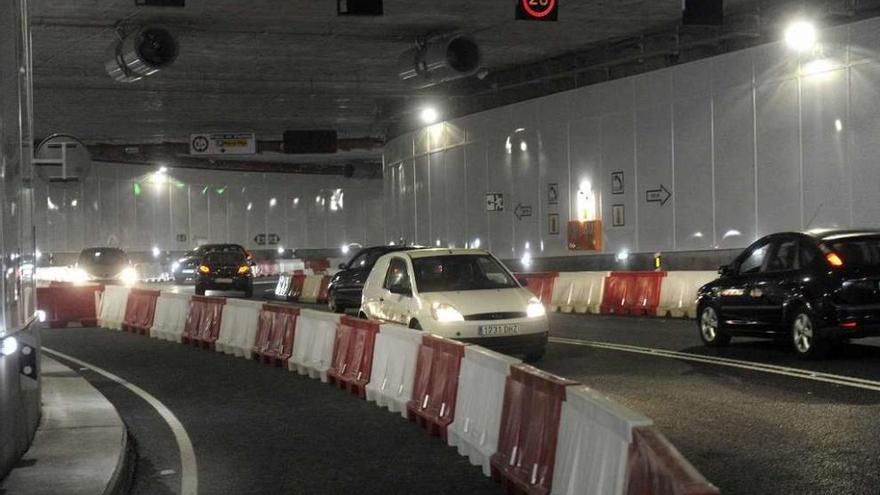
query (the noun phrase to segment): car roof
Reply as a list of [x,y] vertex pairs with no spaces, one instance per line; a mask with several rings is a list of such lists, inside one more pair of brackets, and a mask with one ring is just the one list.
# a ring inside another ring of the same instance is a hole
[[359,250],[356,255],[367,252],[376,252],[387,253],[420,249],[422,249],[418,246],[392,245],[383,245],[377,246],[366,247]]
[[880,236],[880,230],[864,229],[813,229],[802,233],[819,241],[833,240],[852,237],[876,236]]
[[451,248],[428,248],[424,249],[411,250],[404,252],[412,259],[416,259],[430,257],[461,255],[489,255],[487,251],[479,249]]

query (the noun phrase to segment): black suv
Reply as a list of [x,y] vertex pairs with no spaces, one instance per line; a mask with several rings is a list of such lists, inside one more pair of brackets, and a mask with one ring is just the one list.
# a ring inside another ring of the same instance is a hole
[[350,308],[360,308],[363,288],[368,275],[379,257],[391,252],[414,249],[414,246],[396,246],[388,245],[364,248],[357,252],[350,261],[339,265],[340,271],[333,275],[328,286],[328,306],[331,311],[341,313]]
[[698,293],[698,326],[701,339],[707,346],[722,346],[728,344],[732,336],[788,338],[801,357],[814,358],[823,357],[835,341],[880,335],[880,231],[858,230],[818,230],[804,233],[780,233],[763,237],[751,245],[730,264],[720,268],[720,278],[702,287]]
[[245,254],[235,250],[228,251],[212,251],[207,253],[200,262],[197,269],[198,273],[196,278],[195,293],[204,296],[207,290],[227,290],[244,292],[246,298],[251,298],[253,294],[253,276],[251,267]]
[[250,264],[252,261],[252,255],[243,246],[236,244],[206,244],[186,253],[185,255],[172,264],[172,274],[176,284],[180,285],[188,281],[194,281],[197,276],[197,269],[201,261],[205,255],[211,252],[241,252],[247,259]]

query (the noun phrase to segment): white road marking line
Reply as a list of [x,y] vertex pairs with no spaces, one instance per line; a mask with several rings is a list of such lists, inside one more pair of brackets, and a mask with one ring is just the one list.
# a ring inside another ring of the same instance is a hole
[[555,337],[550,337],[550,342],[635,353],[668,358],[737,368],[804,379],[880,392],[880,381],[876,381],[846,376],[762,363],[719,357],[700,355],[667,350],[619,344]]
[[148,392],[116,375],[96,366],[63,353],[45,347],[41,349],[48,354],[77,364],[98,373],[111,380],[124,386],[151,405],[170,427],[178,446],[181,460],[181,495],[197,495],[198,491],[197,466],[193,445],[183,425],[171,411],[161,402]]

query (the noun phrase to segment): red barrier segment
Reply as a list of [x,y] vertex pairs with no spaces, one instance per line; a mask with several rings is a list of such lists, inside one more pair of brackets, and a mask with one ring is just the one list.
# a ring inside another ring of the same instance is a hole
[[552,296],[555,282],[558,277],[558,272],[537,272],[533,273],[519,273],[515,274],[517,279],[524,279],[528,282],[526,288],[530,291],[546,306],[551,305]]
[[613,272],[604,279],[603,299],[600,308],[600,314],[606,314],[655,315],[659,304],[662,281],[667,272]]
[[139,334],[148,336],[153,323],[157,301],[161,291],[155,290],[131,289],[128,296],[122,326],[123,330]]
[[269,304],[264,304],[260,312],[257,333],[253,350],[254,354],[260,362],[274,366],[284,366],[292,354],[297,319],[300,313],[299,308]]
[[312,269],[315,273],[329,269],[330,266],[329,259],[323,258],[324,259],[305,260],[304,263],[305,268]]
[[289,301],[298,301],[302,295],[304,285],[306,276],[303,271],[297,271],[291,275],[291,279],[286,299]]
[[378,321],[370,321],[346,316],[342,316],[337,329],[332,362],[328,372],[329,381],[340,388],[344,388],[364,399],[366,398],[365,386],[369,383],[371,376],[375,339],[380,327]]
[[447,437],[447,427],[454,421],[460,366],[465,352],[466,344],[432,335],[425,335],[419,348],[417,359],[412,400],[407,403],[407,417],[427,430],[431,435],[439,436],[445,441]]
[[47,322],[51,328],[59,328],[68,326],[72,322],[78,322],[81,327],[97,327],[96,294],[104,290],[104,285],[75,286],[71,284],[59,284],[53,283],[50,287],[37,287],[37,308],[45,312]]
[[633,439],[629,451],[627,471],[627,495],[720,495],[720,490],[705,479],[678,451],[664,436],[652,427],[639,427],[632,430]]
[[551,489],[562,404],[566,396],[566,387],[579,384],[577,382],[553,375],[528,365],[512,365],[506,383],[497,451],[490,459],[492,478],[501,482],[507,493],[535,495],[548,495]]
[[222,311],[226,298],[200,296],[194,295],[191,299],[190,305],[182,337],[182,343],[213,350],[214,342],[218,339],[221,323]]
[[325,275],[322,279],[318,296],[317,301],[319,303],[327,303],[329,296],[329,288],[330,276]]

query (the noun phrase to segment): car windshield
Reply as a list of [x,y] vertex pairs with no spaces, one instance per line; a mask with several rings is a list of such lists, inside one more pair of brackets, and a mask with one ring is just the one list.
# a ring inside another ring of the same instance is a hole
[[825,244],[841,258],[845,267],[857,267],[880,268],[880,237],[857,237],[855,238],[848,238],[826,241]]
[[211,265],[219,266],[238,265],[246,263],[244,255],[239,252],[209,252],[204,258],[204,263]]
[[487,255],[447,255],[433,257],[417,258],[413,260],[413,267],[415,275],[417,291],[422,292],[433,292],[479,290],[515,288],[519,285],[495,259]]
[[113,265],[124,264],[128,262],[127,256],[122,250],[114,248],[94,248],[83,250],[78,259],[78,264],[83,265]]

